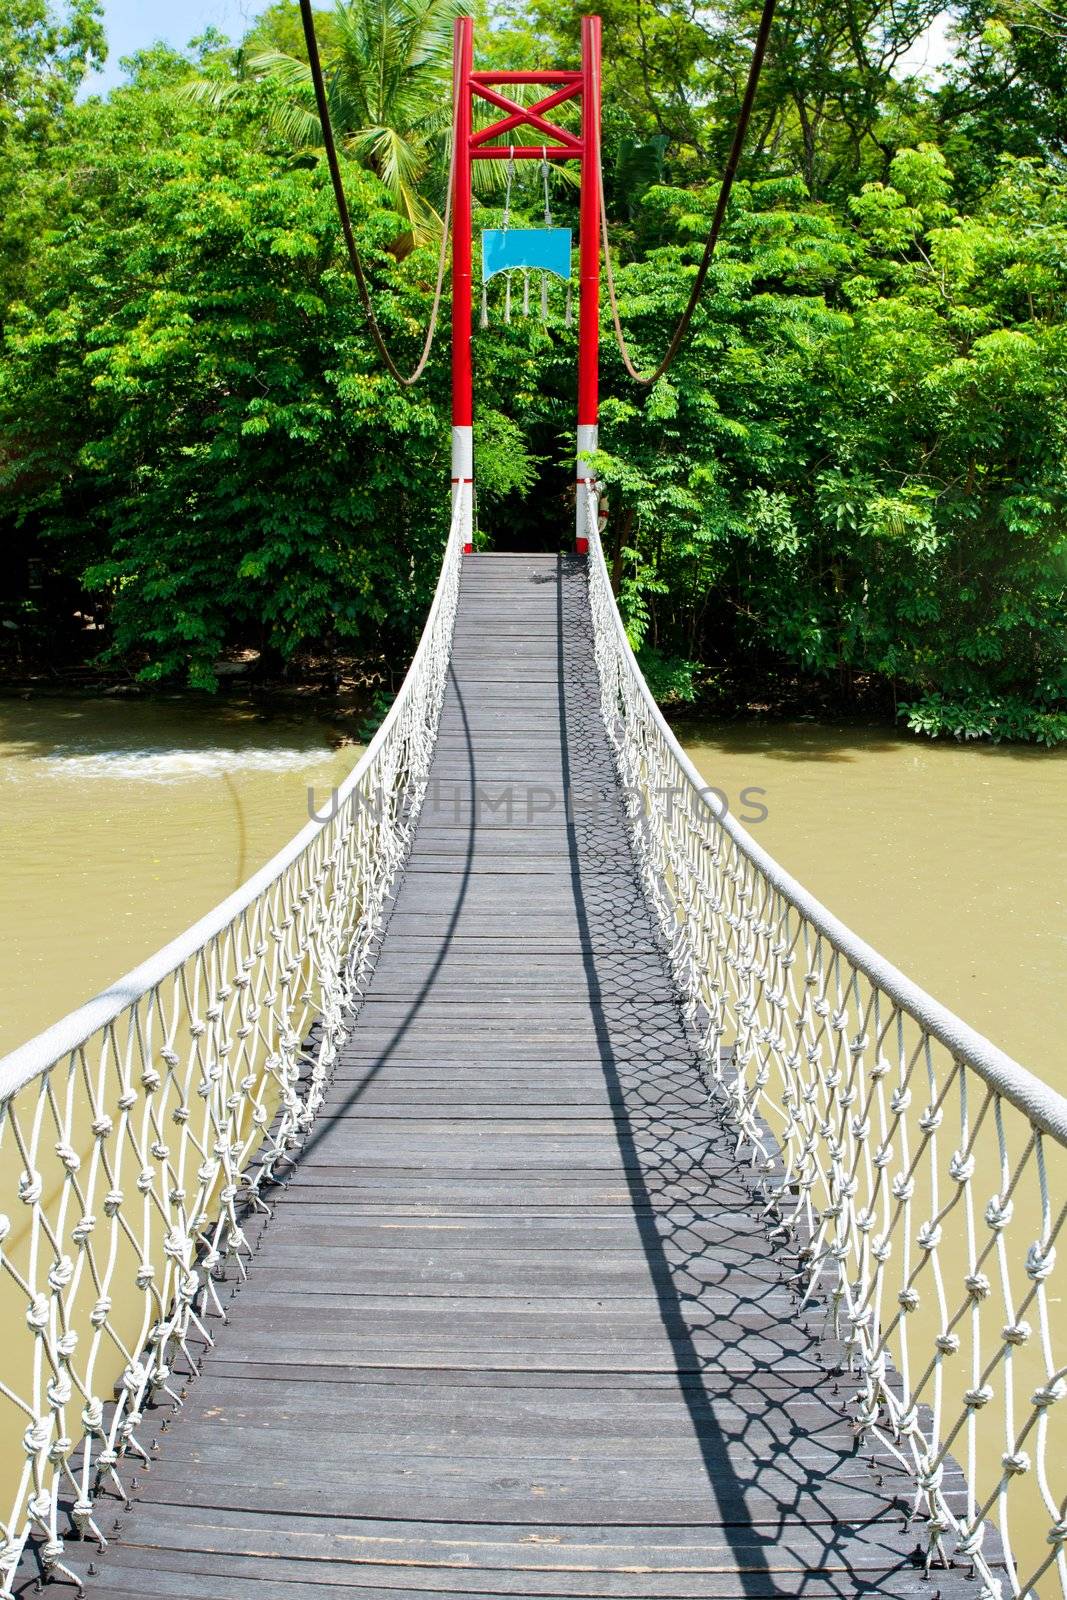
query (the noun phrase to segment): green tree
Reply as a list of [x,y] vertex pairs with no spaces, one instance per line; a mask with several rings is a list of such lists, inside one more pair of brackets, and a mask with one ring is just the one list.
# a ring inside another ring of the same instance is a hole
[[[307,60],[306,45],[299,7],[295,0],[274,0],[260,14],[241,42],[240,49],[243,60],[247,61],[267,51],[279,52],[301,60]],[[315,15],[316,35],[323,55],[330,56],[336,48],[333,10],[316,10]]]
[[[756,117],[754,142],[690,337],[668,375],[649,395],[633,389],[605,348],[600,468],[610,488],[609,551],[632,634],[662,692],[685,696],[765,673],[883,686],[920,730],[1059,740],[1067,734],[1067,184],[1044,110],[1020,156],[1009,115],[999,131],[952,98],[996,43],[988,17],[977,56],[966,43],[949,85],[897,84],[891,67],[922,9],[848,11],[812,2],[809,12],[789,11]],[[324,171],[277,131],[301,106],[284,75],[256,71],[212,34],[182,53],[159,46],[130,60],[131,81],[106,99],[66,107],[40,141],[13,213],[21,242],[0,349],[0,516],[8,565],[32,555],[97,613],[111,657],[149,677],[209,685],[219,651],[248,643],[283,661],[309,648],[404,656],[433,582],[443,529],[448,417],[446,362],[436,360],[422,389],[401,393],[378,369],[345,265]],[[718,193],[706,170],[730,128],[752,15],[742,13],[733,39],[656,1],[621,0],[605,63],[605,169],[623,316],[641,362],[659,357],[688,293]],[[476,335],[478,475],[484,538],[567,536],[576,339],[555,300],[548,324],[494,316]],[[434,252],[420,248],[398,260],[396,198],[365,158],[345,164],[354,216],[384,328],[393,343],[414,345],[429,307]],[[576,13],[510,3],[488,15],[478,43],[483,64],[534,66],[574,59]],[[640,98],[640,30],[657,41],[655,105]],[[251,38],[277,49],[294,9],[274,4]],[[814,144],[806,146],[796,92],[819,113]],[[428,134],[428,160],[440,162],[444,137]],[[174,94],[195,75],[215,88]],[[658,99],[669,61],[679,76]]]
[[[900,59],[943,8],[940,0],[780,0],[754,115],[747,159],[750,170],[760,163],[773,172],[799,172],[813,195],[835,198],[865,176],[882,176],[896,144],[914,135],[915,92],[896,80]],[[605,103],[612,118],[626,117],[636,139],[662,138],[667,156],[667,176],[676,182],[695,182],[722,168],[744,91],[761,6],[749,0],[732,0],[712,13],[678,0],[606,0],[602,6],[606,46],[603,73]],[[576,57],[583,5],[574,0],[530,0],[527,11],[547,56]]]
[[956,18],[957,53],[937,100],[941,140],[960,178],[964,197],[975,201],[996,181],[997,161],[1004,154],[1062,163],[1067,152],[1067,21],[1061,12],[1036,0],[963,0]]
[[7,300],[17,291],[32,238],[47,222],[39,170],[42,159],[59,137],[85,75],[103,63],[106,53],[99,0],[70,0],[61,14],[44,0],[10,0],[0,11],[0,317]]
[[[446,516],[440,485],[448,477],[434,389],[402,395],[376,365],[340,249],[332,197],[317,171],[279,169],[243,126],[258,110],[243,103],[220,122],[200,109],[133,89],[84,114],[89,146],[73,147],[89,195],[69,224],[38,244],[29,301],[11,309],[0,376],[0,488],[7,514],[102,604],[112,657],[132,663],[147,680],[178,676],[197,687],[212,685],[214,660],[227,644],[249,642],[285,660],[307,643],[402,651],[427,601]],[[354,170],[349,194],[371,268],[389,283],[380,312],[394,339],[422,318],[426,262],[417,254],[400,270],[387,252],[396,222],[380,184]]]
[[[871,673],[894,685],[920,727],[1067,738],[1067,282],[1063,180],[1032,163],[1009,163],[980,212],[960,219],[948,203],[952,175],[936,149],[898,152],[886,184],[872,183],[851,203],[851,223],[810,202],[796,180],[743,188],[689,346],[643,405],[615,379],[602,411],[602,469],[618,514],[623,595],[635,641],[709,666],[775,663],[848,682]],[[661,348],[685,293],[703,222],[691,193],[651,190],[644,207],[673,220],[676,239],[620,273],[623,312],[646,356]]]
[[86,74],[104,63],[106,50],[99,0],[69,0],[62,15],[44,0],[9,0],[0,13],[0,147],[47,139],[55,134],[60,116],[68,110]]

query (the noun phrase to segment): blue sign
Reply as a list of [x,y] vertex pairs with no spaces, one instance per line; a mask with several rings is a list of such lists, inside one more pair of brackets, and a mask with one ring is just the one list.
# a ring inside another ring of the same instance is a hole
[[505,230],[485,229],[482,233],[482,280],[487,282],[498,273],[513,269],[533,269],[551,273],[565,281],[571,277],[571,229],[538,229],[510,228]]

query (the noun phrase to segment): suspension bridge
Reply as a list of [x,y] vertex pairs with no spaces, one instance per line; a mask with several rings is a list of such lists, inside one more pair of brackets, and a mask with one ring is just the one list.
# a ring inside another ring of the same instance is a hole
[[[1067,1393],[1055,1257],[1064,1214],[1067,1102],[886,963],[765,853],[702,783],[655,704],[628,643],[603,556],[594,473],[598,199],[584,191],[576,553],[498,556],[474,551],[469,352],[472,296],[470,248],[455,248],[453,510],[435,595],[405,683],[372,742],[329,806],[241,889],[136,971],[0,1063],[0,1463],[3,1505],[0,1596],[25,1595],[41,1577],[116,1600],[329,1596],[685,1597],[1016,1596],[1067,1594],[1067,1515],[1060,1403]],[[471,79],[469,18],[458,23],[454,240],[469,236],[469,160],[494,142],[468,120],[476,93],[549,139],[546,115]],[[587,18],[581,72],[511,75],[581,99],[585,129],[566,143],[595,192],[598,27]]]

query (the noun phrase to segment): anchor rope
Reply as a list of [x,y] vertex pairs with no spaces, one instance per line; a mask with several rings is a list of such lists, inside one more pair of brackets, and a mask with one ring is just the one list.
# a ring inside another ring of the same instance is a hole
[[450,225],[456,154],[455,123],[455,90],[453,94],[453,136],[451,141],[444,211],[433,302],[421,353],[412,371],[405,375],[398,367],[387,345],[375,312],[365,271],[355,238],[336,149],[310,0],[300,0],[301,17],[328,166],[350,267],[356,282],[369,330],[378,354],[392,377],[403,387],[413,387],[423,375],[430,357],[441,308]]
[[[633,381],[643,387],[651,387],[671,366],[688,332],[705,284],[722,228],[734,180],[743,150],[764,61],[776,7],[776,0],[765,0],[755,41],[746,86],[722,180],[711,227],[687,304],[673,333],[665,354],[653,371],[642,373],[634,362],[622,327],[617,298],[604,194],[603,170],[598,142],[598,171],[601,229],[609,299],[615,335],[624,367]],[[594,63],[596,102],[600,99],[600,63]]]

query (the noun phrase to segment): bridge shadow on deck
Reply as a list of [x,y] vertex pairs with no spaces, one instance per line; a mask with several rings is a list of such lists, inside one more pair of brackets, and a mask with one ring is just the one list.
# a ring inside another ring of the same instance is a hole
[[[600,873],[585,885],[575,812],[571,743],[578,752],[597,748],[603,741],[603,727],[588,727],[592,715],[600,723],[599,702],[594,689],[592,711],[588,684],[578,696],[580,711],[577,719],[568,707],[574,688],[565,650],[564,587],[561,570],[557,579],[557,696],[571,889],[578,922],[584,977],[611,1111],[634,1216],[665,1333],[675,1357],[679,1392],[690,1416],[709,1485],[720,1511],[729,1516],[727,1537],[739,1556],[738,1569],[746,1594],[775,1595],[782,1593],[771,1578],[765,1550],[766,1537],[745,1530],[745,1486],[733,1470],[725,1436],[701,1376],[702,1365],[682,1308],[682,1294],[669,1261],[643,1169],[634,1123],[617,1062],[613,1030],[607,1015],[595,951],[594,932]],[[641,1102],[648,1112],[648,1096]]]
[[[432,789],[363,1008],[328,1098],[202,1376],[195,1383],[89,1592],[122,1600],[161,1594],[173,1600],[413,1600],[433,1596],[745,1600],[966,1593],[957,1571],[924,1582],[900,1508],[905,1481],[855,1453],[817,1311],[800,1315],[789,1278],[792,1261],[767,1237],[751,1187],[707,1095],[631,855],[599,702],[582,562],[506,556],[468,563]],[[553,812],[529,808],[529,787],[558,790]],[[499,808],[507,786],[528,791],[515,816]]]
[[[566,809],[570,882],[580,933],[583,974],[623,1170],[664,1333],[674,1356],[676,1382],[699,1448],[707,1485],[735,1559],[740,1592],[761,1597],[805,1595],[809,1584],[841,1568],[841,1596],[887,1592],[885,1570],[868,1578],[851,1562],[849,1530],[833,1511],[833,1467],[854,1457],[833,1406],[818,1425],[803,1427],[773,1390],[775,1324],[806,1328],[808,1349],[825,1369],[818,1388],[835,1390],[841,1347],[822,1338],[817,1300],[803,1316],[791,1279],[798,1262],[780,1243],[772,1257],[755,1252],[735,1275],[744,1283],[744,1267],[761,1269],[760,1281],[731,1295],[731,1311],[714,1302],[705,1308],[721,1329],[729,1328],[741,1353],[755,1321],[772,1352],[745,1372],[744,1399],[710,1382],[716,1366],[699,1351],[694,1329],[702,1323],[706,1286],[700,1269],[714,1249],[700,1225],[700,1205],[681,1199],[665,1204],[649,1184],[648,1171],[663,1172],[657,1157],[665,1146],[677,1184],[692,1180],[695,1199],[726,1204],[738,1240],[767,1240],[757,1189],[746,1182],[734,1154],[736,1139],[705,1090],[676,994],[658,1007],[658,1021],[672,1011],[678,1060],[665,1093],[653,1093],[654,1074],[645,1072],[640,1088],[626,1068],[644,1052],[640,1006],[634,1006],[631,1024],[620,1024],[612,976],[596,953],[598,924],[603,918],[611,880],[587,867],[596,850],[569,803]],[[622,811],[614,774],[606,785],[602,760],[604,734],[595,675],[591,629],[586,605],[565,617],[565,559],[561,559],[557,587],[557,701],[565,795],[600,786],[604,804]],[[679,1116],[670,1096],[681,1080],[698,1089],[704,1128],[682,1160],[674,1140]],[[813,1537],[809,1572],[776,1577],[783,1553],[783,1532],[799,1516]],[[900,1549],[904,1593],[911,1589],[918,1560],[917,1541],[906,1536]],[[773,1480],[778,1519],[768,1519],[760,1490],[761,1471]],[[825,1535],[809,1520],[830,1477]],[[806,1469],[799,1457],[823,1440],[825,1450],[818,1465]],[[660,948],[660,971],[670,985],[666,949]],[[748,1471],[735,1467],[734,1453],[747,1457]],[[887,1520],[896,1508],[888,1496],[882,1507]],[[893,1467],[883,1459],[879,1488]],[[774,1457],[786,1458],[791,1469],[784,1475]],[[782,1313],[786,1298],[795,1311]],[[584,634],[584,650],[573,647]]]

